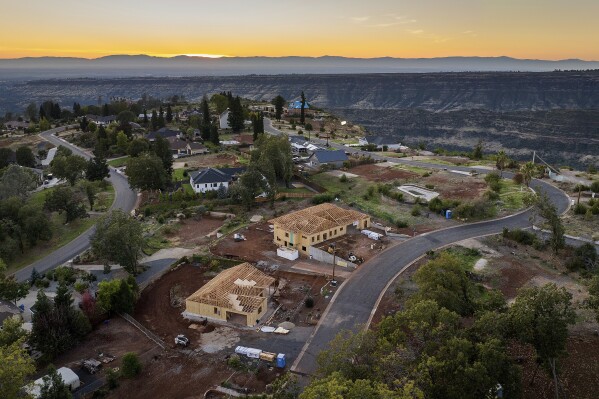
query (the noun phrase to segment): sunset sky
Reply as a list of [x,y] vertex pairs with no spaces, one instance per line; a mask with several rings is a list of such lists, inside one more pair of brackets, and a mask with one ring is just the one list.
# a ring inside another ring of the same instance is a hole
[[30,56],[71,56],[93,58],[111,54],[146,54],[160,56],[184,54],[202,54],[236,56],[311,56],[334,55],[353,57],[373,57],[510,56],[520,58],[556,59],[577,58],[599,61],[599,1],[593,0],[307,0],[300,1],[178,0],[117,0],[90,1],[84,0],[28,1],[2,0],[3,17],[0,26],[0,58],[13,58]]

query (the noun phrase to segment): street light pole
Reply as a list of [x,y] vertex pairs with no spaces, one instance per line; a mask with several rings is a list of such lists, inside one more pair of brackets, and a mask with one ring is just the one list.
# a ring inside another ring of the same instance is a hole
[[335,275],[336,259],[336,247],[334,243],[329,245],[333,248],[333,256],[334,256],[333,260],[333,264],[332,281],[336,280],[335,279]]

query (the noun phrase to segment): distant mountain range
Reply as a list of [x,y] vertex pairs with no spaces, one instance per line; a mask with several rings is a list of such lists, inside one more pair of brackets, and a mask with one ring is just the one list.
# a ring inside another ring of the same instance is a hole
[[183,56],[177,56],[168,58],[143,55],[112,55],[94,59],[66,57],[32,57],[13,59],[0,59],[0,80],[23,80],[43,78],[116,77],[172,76],[207,76],[305,74],[353,74],[370,73],[475,72],[511,71],[542,72],[557,70],[578,70],[599,69],[599,61],[587,61],[578,59],[556,60],[519,59],[507,57],[454,57],[432,58],[351,58],[331,56],[317,57],[236,57],[214,58]]

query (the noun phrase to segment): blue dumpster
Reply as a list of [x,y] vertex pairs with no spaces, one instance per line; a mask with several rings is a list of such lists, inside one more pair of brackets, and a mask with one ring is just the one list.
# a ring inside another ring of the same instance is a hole
[[446,210],[446,214],[445,215],[446,219],[451,219],[452,217],[452,211],[450,210]]
[[285,368],[286,364],[285,354],[280,353],[277,355],[276,362],[276,366],[279,368]]

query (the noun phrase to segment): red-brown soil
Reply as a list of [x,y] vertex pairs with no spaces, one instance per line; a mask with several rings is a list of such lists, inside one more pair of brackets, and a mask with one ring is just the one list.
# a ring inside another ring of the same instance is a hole
[[246,241],[235,242],[233,238],[233,234],[223,238],[210,250],[213,254],[225,257],[242,260],[254,263],[265,259],[264,253],[269,252],[276,253],[277,246],[273,242],[273,233],[269,233],[268,222],[262,222],[237,231],[246,237]]
[[481,179],[473,177],[455,175],[445,172],[435,173],[428,177],[424,178],[418,182],[422,185],[432,185],[434,186],[433,190],[439,193],[443,199],[444,198],[462,200],[472,200],[481,197],[483,193],[487,190],[487,184]]
[[207,217],[180,220],[177,226],[177,231],[167,236],[174,244],[181,246],[194,246],[206,243],[210,240],[206,236],[222,226],[225,220]]

